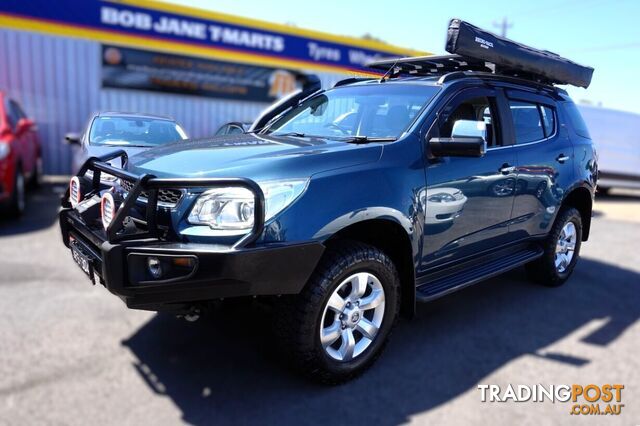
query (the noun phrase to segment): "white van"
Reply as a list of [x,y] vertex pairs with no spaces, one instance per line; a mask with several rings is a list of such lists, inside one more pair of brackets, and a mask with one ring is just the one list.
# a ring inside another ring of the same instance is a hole
[[582,105],[578,107],[586,123],[597,150],[599,169],[598,192],[605,193],[612,188],[635,188],[640,189],[640,114],[638,114],[599,107],[586,106]]

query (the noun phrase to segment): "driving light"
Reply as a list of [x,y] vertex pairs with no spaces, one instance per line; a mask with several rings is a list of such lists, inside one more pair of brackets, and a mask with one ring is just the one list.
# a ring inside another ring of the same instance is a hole
[[[249,189],[238,187],[226,187],[212,189],[205,192],[198,198],[188,217],[188,223],[209,226],[214,230],[229,231],[245,231],[251,229],[254,223],[254,195]],[[282,180],[259,183],[265,198],[265,221],[270,220],[294,201],[305,191],[309,179],[293,179],[291,180]]]
[[79,178],[75,176],[71,178],[69,185],[69,201],[74,209],[81,202],[82,198],[82,191]]
[[109,191],[103,194],[101,201],[101,213],[102,223],[105,230],[106,230],[112,221],[115,215],[116,209],[115,201],[112,194]]
[[156,257],[149,257],[147,260],[147,267],[150,274],[154,279],[157,279],[161,277],[163,272],[160,260]]

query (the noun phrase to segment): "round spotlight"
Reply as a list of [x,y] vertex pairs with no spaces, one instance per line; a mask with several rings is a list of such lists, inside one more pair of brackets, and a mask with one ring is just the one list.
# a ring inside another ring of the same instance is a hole
[[101,213],[102,223],[105,230],[106,230],[112,221],[115,215],[116,209],[115,202],[113,196],[109,191],[103,194],[101,201]]
[[251,221],[253,219],[254,213],[253,205],[250,204],[245,202],[241,204],[239,209],[240,215],[241,220],[247,222]]
[[159,279],[162,275],[163,273],[161,264],[160,260],[156,257],[148,257],[147,260],[147,264],[148,270],[151,275],[154,279]]
[[79,178],[75,176],[70,179],[69,185],[69,201],[74,209],[82,200],[82,191]]

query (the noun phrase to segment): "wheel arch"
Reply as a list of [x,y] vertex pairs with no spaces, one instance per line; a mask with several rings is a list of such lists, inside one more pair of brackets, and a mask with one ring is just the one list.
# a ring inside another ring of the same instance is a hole
[[392,260],[398,271],[401,283],[401,315],[410,318],[415,314],[415,268],[413,250],[411,240],[404,227],[394,220],[377,218],[361,221],[349,225],[338,231],[325,241],[326,246],[339,243],[340,240],[352,240],[361,242],[375,247],[387,254]]
[[587,241],[589,237],[590,232],[593,202],[592,194],[590,190],[585,187],[576,187],[566,195],[562,202],[561,207],[572,207],[577,209],[580,213],[582,221],[582,241]]

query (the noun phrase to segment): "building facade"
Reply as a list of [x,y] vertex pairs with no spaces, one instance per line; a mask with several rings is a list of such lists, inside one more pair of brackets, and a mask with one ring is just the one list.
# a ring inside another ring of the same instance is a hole
[[296,88],[304,74],[316,74],[326,88],[342,78],[368,72],[364,64],[373,59],[420,54],[421,53],[377,42],[328,34],[212,12],[149,1],[49,0],[4,0],[0,5],[0,89],[20,102],[29,116],[36,120],[43,145],[44,171],[48,174],[68,174],[71,170],[71,148],[64,143],[65,133],[82,131],[92,113],[100,111],[144,112],[171,116],[181,123],[191,138],[212,135],[220,125],[229,121],[250,122],[272,101]]

